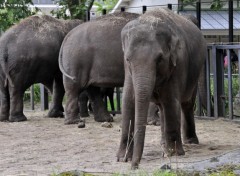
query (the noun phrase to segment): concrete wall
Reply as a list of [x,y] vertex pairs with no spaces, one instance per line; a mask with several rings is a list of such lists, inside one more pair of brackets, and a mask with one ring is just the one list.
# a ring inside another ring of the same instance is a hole
[[[157,5],[161,6],[169,4],[174,4],[178,4],[178,0],[131,0],[129,3],[128,9],[126,9],[126,11],[136,13],[142,13],[142,6],[159,6]],[[153,7],[148,7],[148,9],[155,8]],[[138,8],[133,8],[135,7],[140,7]],[[173,6],[173,11],[174,9],[174,5]]]

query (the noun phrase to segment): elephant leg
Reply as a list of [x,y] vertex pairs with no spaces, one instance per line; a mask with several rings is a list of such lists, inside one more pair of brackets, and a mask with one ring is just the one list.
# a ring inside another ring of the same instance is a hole
[[9,85],[10,101],[10,112],[9,121],[11,122],[15,122],[26,121],[27,119],[25,115],[23,113],[23,99],[24,91],[17,89],[17,87],[10,87]]
[[199,144],[199,142],[198,138],[196,134],[195,124],[194,117],[194,108],[195,96],[193,96],[193,98],[188,102],[182,103],[182,117],[181,121],[183,137],[183,142],[186,144]]
[[80,95],[79,98],[79,102],[80,116],[83,117],[89,117],[88,107],[88,103],[89,99],[88,96],[87,91],[83,91]]
[[119,150],[118,149],[117,156],[117,160],[126,162],[132,160],[133,150],[134,140],[133,142],[134,134],[134,126],[135,122],[134,118],[135,114],[135,100],[133,94],[134,96],[133,86],[131,78],[129,78],[127,77],[124,84],[123,99],[122,110],[123,108],[122,117],[122,132]]
[[108,113],[107,109],[104,103],[100,92],[100,88],[96,87],[89,87],[87,90],[89,96],[91,100],[91,105],[93,109],[93,112],[95,121],[100,122],[112,122],[113,120],[112,116]]
[[164,150],[164,151],[168,156],[177,155],[184,155],[185,153],[183,149],[181,137],[181,122],[180,124],[181,118],[181,104],[174,96],[170,91],[168,95],[172,95],[171,97],[169,96],[166,98],[165,99],[162,105],[163,105],[164,113],[164,125],[163,123],[164,127],[163,135],[164,133],[165,143],[163,144]]
[[156,104],[152,102],[150,102],[148,112],[148,117],[147,121],[148,125],[153,125],[160,126],[160,118],[158,114],[158,108]]
[[3,87],[4,86],[2,83],[0,93],[0,121],[8,121],[9,119],[10,103],[10,101],[9,92],[7,88]]
[[58,76],[60,77],[55,78],[53,85],[53,86],[52,103],[50,109],[48,113],[48,117],[64,117],[63,111],[64,111],[62,104],[63,99],[64,95],[64,89],[62,81],[62,76]]
[[161,131],[161,138],[160,142],[161,146],[164,146],[166,140],[165,137],[165,130],[164,126],[165,128],[164,122],[165,116],[164,118],[164,113],[163,108],[161,104],[158,104],[160,116],[159,119],[160,117]]
[[67,78],[64,77],[64,84],[66,96],[65,116],[64,124],[68,125],[69,124],[76,124],[80,122],[79,112],[78,101],[79,97],[79,93],[81,93],[78,88],[80,87],[77,83],[72,81]]

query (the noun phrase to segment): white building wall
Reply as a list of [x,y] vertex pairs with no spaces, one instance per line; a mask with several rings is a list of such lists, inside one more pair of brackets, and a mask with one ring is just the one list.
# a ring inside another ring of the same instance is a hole
[[[126,9],[127,12],[138,13],[142,13],[142,6],[162,6],[166,5],[167,7],[167,4],[174,4],[176,5],[178,2],[178,0],[129,0],[131,1],[127,0],[122,0],[123,3],[122,3],[119,8],[120,10],[121,6],[124,6],[124,2],[128,2],[128,6],[127,4]],[[148,10],[153,8],[155,7],[147,7]],[[174,9],[174,5],[173,6],[173,11]],[[136,8],[137,7],[139,8]]]
[[178,0],[132,0],[131,2],[130,0],[130,5],[128,6],[134,6],[132,7],[136,6],[140,6],[147,5],[145,6],[156,5],[160,5],[173,4],[177,4],[178,2]]

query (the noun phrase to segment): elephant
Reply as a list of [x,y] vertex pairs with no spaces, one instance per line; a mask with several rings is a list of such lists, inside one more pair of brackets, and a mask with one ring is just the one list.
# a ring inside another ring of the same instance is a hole
[[34,83],[42,83],[51,91],[53,95],[51,107],[48,114],[49,117],[56,117],[63,116],[63,109],[62,102],[64,94],[64,90],[61,73],[58,66],[58,58],[59,52],[63,39],[70,30],[83,22],[80,20],[59,20],[47,15],[39,16],[36,15],[26,18],[6,31],[0,39],[0,97],[1,101],[0,114],[0,121],[18,122],[27,120],[27,119],[23,112],[23,99],[24,91]]
[[153,102],[157,104],[160,110],[161,124],[161,132],[162,134],[161,141],[164,151],[168,156],[185,154],[182,144],[181,131],[181,125],[183,126],[182,130],[184,143],[199,143],[196,133],[193,110],[196,96],[198,80],[205,61],[207,48],[205,39],[198,27],[184,17],[164,8],[158,8],[149,11],[125,25],[121,32],[122,46],[124,53],[124,59],[125,77],[123,94],[122,117],[122,132],[119,149],[117,155],[117,161],[131,161],[132,170],[138,168],[143,152],[148,110],[149,102]]
[[121,42],[121,31],[127,22],[137,18],[140,15],[124,12],[117,12],[119,13],[109,14],[92,21],[84,23],[72,30],[65,38],[62,44],[59,55],[59,67],[63,74],[63,82],[66,95],[65,118],[64,124],[74,124],[80,121],[79,115],[78,100],[79,94],[85,90],[87,91],[93,103],[93,112],[95,113],[94,118],[96,122],[113,121],[113,119],[107,111],[104,105],[104,103],[100,94],[100,87],[123,87],[124,79],[123,52]]
[[[93,115],[98,115],[93,112],[92,105],[90,104],[92,104],[88,96],[87,91],[84,91],[80,94],[79,99],[79,106],[80,116],[83,117],[89,117],[89,111],[94,113],[95,114]],[[100,88],[100,93],[103,100],[104,98],[104,102],[106,106],[106,101],[108,97],[110,104],[112,112],[113,111],[115,111],[114,102],[114,88]],[[113,115],[114,116],[115,116],[114,112]]]

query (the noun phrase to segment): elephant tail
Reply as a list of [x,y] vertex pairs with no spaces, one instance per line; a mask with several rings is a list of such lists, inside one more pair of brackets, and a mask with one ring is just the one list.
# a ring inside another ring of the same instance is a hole
[[[198,90],[200,98],[200,101],[202,106],[206,111],[207,109],[207,89],[206,74],[206,65],[205,63],[201,71],[198,83]],[[214,103],[210,102],[211,112],[211,116],[212,116],[214,111],[213,104]]]
[[59,60],[58,58],[59,62],[59,66],[60,70],[61,71],[63,75],[67,77],[73,81],[76,81],[76,78],[72,76],[67,73],[66,72],[64,69],[63,65],[62,56],[63,48],[63,44],[62,44],[59,55]]
[[7,48],[2,52],[3,56],[2,54],[3,57],[1,63],[1,65],[3,73],[5,73],[6,77],[4,83],[4,87],[7,87],[8,84],[8,82],[11,87],[14,87],[14,85],[9,73],[8,57],[8,50]]

